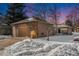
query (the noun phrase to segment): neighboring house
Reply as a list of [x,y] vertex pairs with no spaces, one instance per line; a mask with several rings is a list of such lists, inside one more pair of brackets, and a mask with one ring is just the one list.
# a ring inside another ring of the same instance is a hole
[[0,22],[0,35],[3,35],[7,34],[8,31],[6,30],[7,28],[7,24]]
[[76,30],[76,32],[79,32],[79,25]]
[[[57,33],[58,31],[58,34],[72,34],[72,28],[71,27],[64,24],[60,24],[62,25],[57,25],[58,29]],[[54,25],[54,27],[55,27],[55,26]]]
[[1,15],[0,16],[0,35],[8,35],[9,33],[9,28],[5,22],[5,17]]
[[74,28],[74,32],[79,32],[79,26],[77,26]]
[[38,18],[32,17],[34,18],[30,18],[17,22],[11,24],[12,26],[13,32],[13,36],[18,37],[27,37],[25,36],[31,37],[31,33],[34,32],[32,33],[36,32],[37,36],[37,37],[46,36],[47,36],[47,32],[49,31],[49,35],[53,35],[54,34],[53,31],[54,33],[53,29],[54,31],[53,24],[51,24],[45,21]]

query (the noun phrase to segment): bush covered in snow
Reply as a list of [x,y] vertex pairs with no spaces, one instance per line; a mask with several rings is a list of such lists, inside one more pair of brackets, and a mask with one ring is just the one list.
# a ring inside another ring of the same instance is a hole
[[50,51],[50,53],[48,53],[48,55],[53,56],[79,56],[79,52],[78,49],[79,51],[78,47],[79,47],[77,44],[67,44],[60,46],[55,49],[54,51]]
[[27,41],[23,40],[25,41],[19,42],[17,43],[7,48],[6,47],[6,51],[5,55],[22,55],[20,56],[24,55],[22,56],[27,55],[34,55],[32,56],[37,55],[46,55],[50,50],[55,48],[61,44],[52,44],[54,45],[45,44],[40,42],[30,41],[32,42],[25,40]]
[[[45,43],[45,42],[43,43],[43,42],[38,42],[34,40],[33,41],[24,40],[25,41],[19,42],[13,45],[8,47],[5,49],[5,54],[4,55],[9,55],[9,56],[79,56],[79,43],[66,43],[65,44],[60,42],[58,44],[57,42],[55,43],[56,42],[46,41],[49,42],[49,43]],[[50,43],[51,42],[51,43]],[[51,44],[52,43],[52,44]]]

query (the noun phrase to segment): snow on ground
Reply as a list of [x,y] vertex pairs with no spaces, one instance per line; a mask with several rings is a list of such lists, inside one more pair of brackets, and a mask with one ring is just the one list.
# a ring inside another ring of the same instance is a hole
[[31,41],[28,40],[31,38],[27,39],[21,42],[19,42],[13,45],[6,48],[5,51],[4,55],[11,56],[77,56],[78,55],[79,57],[79,50],[78,47],[79,49],[78,43],[62,42],[51,41],[43,40],[45,39],[47,38],[45,38],[42,40],[40,39],[35,39]]
[[33,39],[31,42],[30,38],[24,40],[20,42],[14,44],[6,48],[5,47],[4,54],[2,55],[13,56],[79,56],[79,43],[77,43],[73,41],[75,39],[73,38],[77,36],[75,35],[61,35],[57,36],[52,36],[48,37],[51,39],[48,41],[47,42],[47,37],[40,38],[36,39]]
[[12,38],[12,36],[10,35],[0,35],[0,40]]
[[79,49],[78,48],[79,46],[75,44],[64,44],[66,45],[62,45],[53,50],[52,50],[47,54],[50,56],[79,56],[79,50],[78,52]]
[[45,55],[52,49],[57,48],[55,47],[62,45],[60,44],[51,44],[51,45],[47,43],[48,44],[42,43],[44,42],[40,42],[34,41],[30,42],[26,40],[27,41],[19,42],[7,48],[6,49],[6,55],[24,55],[22,56],[27,55],[27,56],[30,55],[30,56],[33,55],[31,56],[38,55]]
[[[73,42],[75,36],[73,35],[57,35],[53,36],[50,36],[49,39],[50,41],[61,42]],[[38,38],[40,40],[41,39],[41,41],[44,40],[46,41],[47,37],[43,37],[45,38]]]

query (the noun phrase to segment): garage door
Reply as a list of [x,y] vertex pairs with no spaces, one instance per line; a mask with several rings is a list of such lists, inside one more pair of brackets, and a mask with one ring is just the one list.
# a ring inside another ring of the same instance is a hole
[[18,36],[21,37],[29,36],[29,31],[28,27],[24,26],[19,26],[18,29]]

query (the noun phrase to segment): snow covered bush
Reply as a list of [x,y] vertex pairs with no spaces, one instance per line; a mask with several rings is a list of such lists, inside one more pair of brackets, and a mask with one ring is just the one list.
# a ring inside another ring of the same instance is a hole
[[[11,46],[7,47],[5,50],[5,54],[3,55],[14,56],[79,56],[79,43],[68,43],[62,42],[64,43],[59,42],[55,42],[51,41],[53,42],[49,41],[43,41],[45,42],[35,40],[31,41],[26,39],[26,40],[16,43]],[[48,43],[47,44],[47,42],[48,42]]]
[[23,56],[27,55],[27,56],[31,55],[29,56],[33,55],[32,56],[38,55],[42,56],[40,55],[46,55],[50,50],[55,48],[61,44],[50,44],[52,45],[48,44],[47,44],[39,42],[31,41],[25,40],[21,42],[19,42],[17,43],[7,48],[6,47],[6,51],[5,55],[12,55]]
[[79,46],[75,44],[66,44],[64,45],[63,45],[59,47],[58,47],[53,51],[55,52],[51,51],[50,52],[52,53],[48,55],[53,56],[79,56],[79,53],[77,47]]

